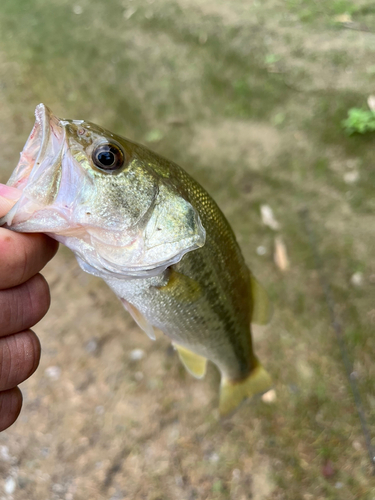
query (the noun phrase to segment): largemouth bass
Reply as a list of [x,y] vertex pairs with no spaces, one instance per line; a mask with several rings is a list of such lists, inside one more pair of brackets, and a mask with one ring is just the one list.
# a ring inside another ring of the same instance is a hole
[[269,309],[266,294],[247,268],[233,232],[223,214],[208,193],[179,166],[142,146],[86,121],[58,119],[41,103],[36,109],[36,122],[21,154],[20,161],[7,184],[22,191],[20,199],[0,223],[13,231],[46,233],[71,249],[83,270],[104,279],[142,329],[153,339],[156,326],[172,340],[184,365],[195,377],[202,378],[205,373],[207,360],[211,360],[221,372],[220,410],[222,414],[230,413],[246,398],[269,389],[272,380],[253,353],[250,323],[264,324],[268,321]]

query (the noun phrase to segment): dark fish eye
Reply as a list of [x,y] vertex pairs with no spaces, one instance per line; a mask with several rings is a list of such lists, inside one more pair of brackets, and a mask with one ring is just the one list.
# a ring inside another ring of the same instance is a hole
[[125,159],[124,153],[118,146],[114,144],[107,143],[99,145],[95,148],[92,154],[92,158],[94,163],[99,169],[107,171],[115,171],[119,169],[123,166]]

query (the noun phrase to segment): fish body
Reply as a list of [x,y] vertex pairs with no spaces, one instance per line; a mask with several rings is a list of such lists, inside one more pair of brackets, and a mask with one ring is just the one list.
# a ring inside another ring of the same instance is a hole
[[231,227],[214,201],[204,189],[179,166],[140,145],[116,135],[89,122],[57,119],[43,104],[36,108],[36,123],[21,155],[21,159],[8,184],[23,191],[20,200],[0,223],[16,231],[47,233],[73,250],[82,269],[105,280],[140,326],[152,339],[154,327],[160,328],[172,341],[183,363],[194,376],[204,376],[207,359],[215,363],[222,374],[220,408],[223,414],[231,412],[246,397],[269,389],[272,381],[253,353],[250,322],[266,323],[268,316],[268,306],[265,293],[247,268]]

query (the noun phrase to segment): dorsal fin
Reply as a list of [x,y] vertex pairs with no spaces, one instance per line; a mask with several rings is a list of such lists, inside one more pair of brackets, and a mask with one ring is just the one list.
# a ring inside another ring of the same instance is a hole
[[125,308],[131,315],[133,319],[137,324],[148,336],[151,340],[155,340],[155,335],[153,327],[140,312],[137,308],[128,302],[124,299],[120,299],[123,304]]
[[253,305],[253,310],[252,315],[251,322],[260,325],[264,325],[268,324],[271,318],[272,314],[272,307],[270,302],[266,291],[261,284],[257,281],[255,277],[251,275],[251,286]]
[[182,346],[181,345],[173,344],[177,351],[179,356],[180,360],[183,364],[189,373],[190,373],[195,377],[199,379],[203,378],[206,372],[207,359],[197,354],[196,354]]

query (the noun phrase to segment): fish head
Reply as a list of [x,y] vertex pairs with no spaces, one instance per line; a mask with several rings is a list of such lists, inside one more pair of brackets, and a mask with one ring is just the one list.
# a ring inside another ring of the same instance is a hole
[[0,220],[0,224],[18,232],[42,232],[48,234],[73,250],[81,266],[87,271],[102,277],[145,277],[160,274],[169,266],[181,260],[184,254],[205,245],[205,231],[196,210],[155,167],[160,160],[156,154],[126,139],[116,135],[94,124],[80,120],[58,119],[45,105],[41,104],[35,110],[36,121],[23,150],[19,162],[7,184],[22,191],[20,199],[5,217]]

